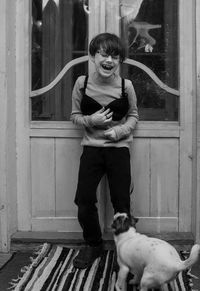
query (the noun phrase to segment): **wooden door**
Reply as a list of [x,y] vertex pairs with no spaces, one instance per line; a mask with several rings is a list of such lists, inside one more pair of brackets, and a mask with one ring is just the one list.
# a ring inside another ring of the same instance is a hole
[[[152,1],[115,1],[98,0],[92,1],[50,1],[42,1],[42,7],[32,7],[37,12],[34,16],[34,28],[39,31],[46,11],[46,20],[43,24],[43,34],[37,39],[32,39],[30,46],[35,57],[32,61],[32,74],[35,78],[32,87],[25,82],[22,75],[18,77],[18,111],[17,115],[18,173],[18,218],[20,230],[45,231],[65,231],[80,232],[81,230],[77,221],[77,210],[73,201],[76,187],[79,159],[81,151],[80,143],[82,132],[69,121],[69,116],[71,108],[71,92],[75,77],[87,71],[87,45],[92,36],[100,32],[107,31],[115,32],[125,38],[133,33],[134,27],[123,23],[122,19],[129,12],[129,8],[136,2],[141,6]],[[156,88],[155,92],[162,93],[163,98],[156,97],[161,105],[154,107],[149,106],[149,99],[139,105],[141,119],[135,131],[133,145],[131,149],[132,176],[134,184],[134,192],[131,197],[133,211],[140,219],[139,227],[142,231],[149,232],[190,232],[192,228],[192,138],[193,128],[192,124],[193,104],[192,86],[193,82],[193,61],[192,57],[193,27],[192,19],[193,3],[185,0],[174,1],[180,5],[167,7],[167,0],[163,1],[164,6],[163,19],[168,23],[176,23],[177,47],[177,64],[173,62],[173,52],[168,48],[166,57],[164,47],[159,57],[164,59],[163,65],[166,70],[163,79],[158,77],[148,65],[158,58],[159,50],[155,53],[148,47],[149,51],[131,55],[133,51],[129,50],[129,56],[122,71],[124,75],[135,81],[135,72],[139,69],[144,75],[137,80],[136,87],[147,89]],[[106,181],[104,181],[99,191],[100,199],[100,213],[102,224],[105,232],[110,231],[110,225],[112,218],[112,213]],[[26,79],[30,72],[27,59],[29,50],[19,42],[18,47],[18,61],[22,62]],[[59,19],[61,11],[71,17],[66,29],[61,29],[63,22]],[[30,4],[18,2],[19,17],[22,11],[28,13]],[[21,39],[29,37],[28,29],[19,32]],[[54,34],[51,48],[46,42]],[[45,58],[50,53],[54,66],[51,67],[49,58]],[[31,97],[31,107],[28,101],[21,97]],[[34,71],[34,62],[37,62],[38,73]],[[51,26],[51,20],[56,21],[57,26]],[[148,94],[138,90],[138,94],[144,94],[148,99]],[[140,62],[144,58],[149,58],[147,63]],[[172,45],[172,40],[170,35],[167,39]],[[81,42],[77,35],[80,30]],[[141,23],[146,19],[136,20]],[[159,33],[153,38],[161,37]],[[42,66],[46,59],[46,67]],[[30,2],[36,5],[37,1]],[[44,48],[41,52],[41,43]],[[66,56],[61,52],[65,50]],[[72,23],[75,18],[77,23]]]

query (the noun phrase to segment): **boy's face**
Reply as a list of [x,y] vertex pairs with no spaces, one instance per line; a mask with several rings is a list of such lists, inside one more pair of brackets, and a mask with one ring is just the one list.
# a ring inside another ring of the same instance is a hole
[[91,57],[93,62],[94,62],[96,71],[100,76],[104,78],[108,78],[112,76],[117,70],[119,66],[120,60],[120,59],[119,55],[108,55],[103,49],[99,49],[96,53],[94,57]]

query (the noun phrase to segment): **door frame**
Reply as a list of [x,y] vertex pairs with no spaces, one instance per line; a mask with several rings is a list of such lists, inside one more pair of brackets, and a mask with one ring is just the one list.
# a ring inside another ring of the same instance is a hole
[[194,230],[196,241],[196,242],[200,243],[200,194],[199,196],[200,190],[200,21],[199,17],[200,13],[200,1],[196,1],[196,54],[196,86],[197,84],[196,93],[196,106],[197,110],[196,123],[196,154],[195,158],[196,162],[196,172],[195,179],[194,183],[196,183],[195,195],[194,196],[194,203],[193,203],[195,211],[194,221],[193,226],[194,224]]
[[[181,196],[179,200],[179,232],[188,231],[193,223],[190,210],[188,213],[188,207],[192,207],[191,197],[188,193],[194,193],[194,189],[192,183],[192,174],[194,173],[193,164],[194,145],[196,137],[194,125],[195,107],[194,108],[195,98],[193,89],[195,84],[195,65],[194,50],[195,42],[194,29],[195,1],[179,0],[180,6],[180,20],[179,24],[180,30],[180,62],[179,67],[180,73],[180,97],[182,101],[180,104],[180,124],[177,122],[170,122],[166,124],[166,122],[139,122],[136,135],[142,136],[147,133],[157,137],[162,130],[167,135],[175,130],[180,137],[180,190]],[[30,122],[30,102],[29,104],[30,88],[30,40],[31,30],[30,26],[31,8],[31,1],[23,0],[17,0],[16,29],[16,61],[17,69],[16,82],[17,86],[16,91],[17,125],[16,129],[17,151],[17,188],[18,210],[18,226],[19,230],[27,231],[31,229],[31,203],[30,199],[31,195],[30,152],[30,137],[34,130],[39,132],[41,129],[50,128],[54,130],[59,128],[74,131],[75,135],[79,136],[77,129],[69,122]],[[95,0],[90,2],[94,10],[94,17],[91,19],[89,33],[90,38],[95,34],[109,29],[105,20],[105,11],[110,11],[109,24],[110,29],[116,33],[118,28],[112,16],[113,15],[106,5],[106,1]],[[118,1],[112,0],[108,4],[117,7]],[[184,19],[188,19],[187,23]]]
[[0,251],[6,251],[8,247],[8,231],[7,226],[8,228],[7,207],[7,200],[6,193],[7,195],[6,182],[6,151],[7,139],[6,135],[7,121],[7,96],[6,73],[6,45],[7,47],[6,40],[6,0],[0,2],[0,9],[1,25],[0,32],[1,30],[0,51],[0,65],[1,69],[0,76],[0,125],[1,123],[0,130],[1,141],[0,146],[0,203]]
[[[1,25],[0,30],[1,34],[0,45],[0,139],[1,137],[0,146],[0,251],[4,252],[8,252],[10,248],[10,235],[17,230],[17,212],[16,173],[16,114],[15,91],[16,93],[15,74],[15,42],[15,29],[16,5],[14,1],[1,0],[0,3],[0,9]],[[13,22],[9,22],[11,18]]]
[[195,2],[182,0],[179,0],[179,31],[183,33],[179,33],[180,45],[179,71],[180,73],[180,98],[185,101],[180,102],[180,177],[179,186],[180,184],[179,193],[179,231],[185,232],[190,228],[192,228],[192,219],[191,215],[188,215],[188,207],[192,210],[192,200],[188,193],[194,194],[193,191],[192,179],[193,171],[193,158],[194,150],[193,146],[196,138],[195,134],[194,121],[195,112],[194,109],[195,97],[193,89],[195,85],[195,57],[194,53],[195,39],[194,31],[195,23]]
[[18,230],[26,231],[30,230],[31,220],[31,196],[30,155],[30,117],[30,106],[29,97],[31,88],[30,73],[31,64],[30,59],[31,43],[30,39],[31,33],[31,1],[21,0],[17,0],[16,3],[16,73],[17,71],[16,78],[16,137],[17,159],[17,199],[18,211],[17,209],[18,217]]

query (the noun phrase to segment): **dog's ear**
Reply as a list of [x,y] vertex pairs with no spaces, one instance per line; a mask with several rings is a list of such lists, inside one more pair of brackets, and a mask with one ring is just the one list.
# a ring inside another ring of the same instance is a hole
[[133,216],[130,216],[130,221],[131,225],[135,228],[135,227],[139,220],[140,219]]

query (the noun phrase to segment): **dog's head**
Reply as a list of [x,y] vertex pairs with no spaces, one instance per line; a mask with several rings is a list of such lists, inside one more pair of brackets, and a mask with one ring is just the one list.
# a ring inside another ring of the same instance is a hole
[[115,235],[118,235],[129,230],[130,227],[134,227],[134,229],[137,222],[138,222],[138,218],[133,217],[135,216],[130,216],[126,213],[117,213],[114,215],[114,219],[113,222],[111,226],[113,230]]

